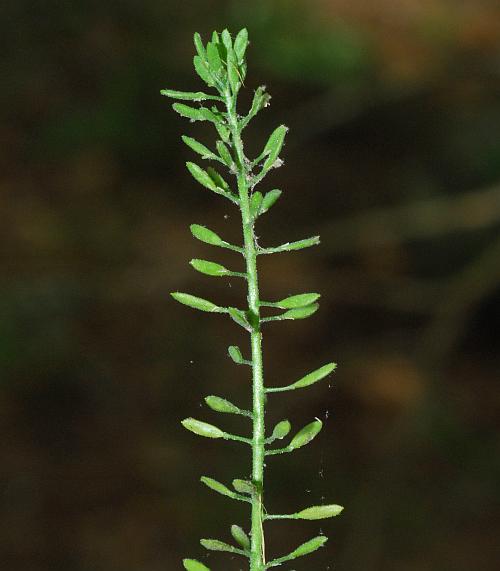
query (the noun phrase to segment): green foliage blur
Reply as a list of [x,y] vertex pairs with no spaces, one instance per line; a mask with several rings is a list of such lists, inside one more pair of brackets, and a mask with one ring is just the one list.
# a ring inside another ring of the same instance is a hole
[[[249,69],[241,104],[247,106],[257,85],[267,84],[272,104],[247,130],[247,148],[257,152],[280,122],[289,126],[284,166],[269,176],[269,188],[281,188],[284,194],[257,230],[264,246],[320,233],[321,247],[262,260],[262,292],[272,301],[304,291],[321,291],[321,310],[308,321],[269,324],[264,336],[265,372],[273,384],[290,384],[331,359],[340,364],[329,382],[269,400],[269,426],[287,417],[296,429],[318,416],[325,424],[314,445],[267,462],[270,509],[284,513],[325,502],[345,505],[342,518],[321,525],[331,541],[311,559],[294,563],[295,570],[396,571],[496,571],[498,564],[500,450],[499,446],[500,198],[500,5],[490,0],[376,0],[283,0],[43,2],[8,0],[2,4],[0,206],[1,217],[0,342],[0,453],[1,469],[0,562],[9,571],[153,571],[181,569],[181,557],[205,557],[197,538],[210,536],[230,541],[230,522],[247,528],[247,508],[227,502],[197,482],[201,473],[226,483],[249,475],[249,460],[238,443],[203,442],[183,430],[178,421],[191,414],[212,423],[218,417],[204,405],[203,397],[215,393],[247,407],[250,387],[246,367],[237,367],[226,355],[228,344],[245,347],[246,337],[224,316],[205,316],[177,305],[167,292],[181,290],[236,306],[244,293],[238,280],[214,279],[195,273],[186,260],[209,256],[209,248],[191,239],[189,224],[205,224],[232,242],[239,241],[237,211],[193,183],[183,164],[193,156],[179,138],[185,133],[209,144],[213,137],[199,122],[188,127],[159,93],[161,88],[200,89],[192,69],[192,32],[206,36],[213,29],[250,29]],[[318,533],[317,523],[275,522],[268,522],[269,556],[279,556]],[[206,561],[215,571],[242,570],[242,561],[212,554]],[[224,429],[244,433],[245,418],[227,420]],[[216,261],[230,265],[235,258],[222,252]]]

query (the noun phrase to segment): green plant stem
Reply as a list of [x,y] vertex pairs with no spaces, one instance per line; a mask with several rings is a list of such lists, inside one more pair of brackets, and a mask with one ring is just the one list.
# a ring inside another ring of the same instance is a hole
[[257,251],[254,230],[254,222],[250,209],[250,200],[249,191],[247,161],[244,155],[241,134],[242,125],[238,121],[235,102],[236,98],[227,93],[226,103],[234,150],[236,154],[238,174],[237,178],[243,229],[244,247],[248,287],[248,302],[251,327],[250,335],[251,339],[252,367],[253,401],[252,469],[252,480],[256,490],[252,495],[250,571],[262,571],[266,570],[263,524],[264,517],[263,498],[265,443],[265,391],[263,375],[262,348],[262,336],[260,328],[260,304],[258,282],[257,259]]

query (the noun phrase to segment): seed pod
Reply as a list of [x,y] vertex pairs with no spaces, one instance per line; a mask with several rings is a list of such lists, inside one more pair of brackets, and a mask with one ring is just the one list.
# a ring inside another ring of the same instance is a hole
[[191,266],[199,272],[206,275],[218,277],[223,276],[228,274],[230,272],[225,267],[219,264],[210,261],[198,259],[192,259],[190,262]]
[[281,317],[283,319],[289,319],[293,320],[306,318],[314,314],[319,308],[319,304],[315,303],[304,307],[299,307],[291,309],[284,313]]
[[215,98],[202,92],[186,92],[168,89],[164,89],[160,91],[161,95],[172,98],[182,100],[199,101],[210,100]]
[[230,317],[239,325],[244,328],[248,330],[250,329],[250,325],[244,312],[235,308],[230,307],[228,310]]
[[321,431],[323,423],[318,419],[316,420],[307,425],[303,428],[295,435],[290,443],[289,447],[292,449],[297,449],[307,444],[315,438],[317,434]]
[[221,308],[209,301],[186,293],[178,292],[174,292],[170,295],[177,301],[192,308],[207,312],[220,312]]
[[231,533],[236,542],[245,550],[250,550],[250,540],[248,536],[245,532],[240,526],[236,525],[231,525]]
[[267,212],[274,204],[278,200],[282,193],[282,191],[278,189],[275,189],[268,192],[264,195],[261,207],[260,212],[263,213]]
[[213,191],[217,190],[217,186],[215,183],[206,171],[194,163],[190,162],[187,162],[186,165],[193,178],[203,186]]
[[272,167],[277,159],[283,145],[285,136],[288,130],[287,126],[281,125],[275,129],[269,138],[264,149],[264,153],[268,155],[266,160],[263,166],[263,170],[265,171]]
[[196,560],[190,559],[184,559],[183,562],[184,568],[188,571],[210,571],[210,569],[203,564]]
[[242,355],[241,351],[238,346],[229,346],[228,349],[228,353],[232,360],[237,364],[244,364],[244,359]]
[[233,158],[229,150],[223,142],[223,141],[218,140],[216,144],[217,150],[219,154],[220,157],[229,168],[231,168],[234,162]]
[[225,413],[240,414],[241,410],[233,404],[227,400],[216,396],[211,395],[206,397],[205,400],[206,404],[213,410],[218,412]]
[[198,435],[209,438],[221,438],[225,435],[223,431],[217,427],[207,423],[197,420],[193,418],[187,418],[182,421],[182,425],[188,430]]
[[238,552],[236,548],[228,544],[218,540],[212,539],[201,539],[200,541],[201,545],[207,549],[207,550],[234,553]]
[[233,497],[234,493],[228,489],[225,485],[209,477],[204,476],[200,478],[201,482],[214,491],[224,496]]
[[218,156],[214,153],[204,145],[193,138],[186,136],[181,136],[184,143],[197,153],[204,159],[209,159],[216,160]]
[[254,493],[255,489],[253,483],[247,480],[238,479],[234,479],[232,483],[235,490],[240,493],[248,494],[250,495]]
[[257,191],[252,194],[250,202],[250,209],[252,217],[254,217],[258,215],[260,211],[263,200],[263,196],[261,192]]
[[289,421],[288,420],[285,420],[281,421],[275,426],[273,430],[272,437],[273,440],[285,438],[289,433],[291,429],[291,425]]
[[297,518],[307,520],[317,520],[329,518],[334,517],[338,515],[342,512],[344,508],[338,505],[332,504],[333,505],[313,506],[305,509],[295,514]]
[[329,363],[310,373],[300,379],[291,385],[289,388],[293,389],[302,388],[306,387],[315,383],[327,376],[336,369],[337,364],[333,363]]
[[310,554],[323,546],[327,542],[328,538],[324,536],[318,536],[303,544],[293,551],[288,557],[291,559],[293,559]]
[[205,243],[216,246],[223,246],[225,243],[217,234],[204,226],[196,224],[191,224],[190,228],[192,235],[199,240]]
[[314,293],[305,293],[291,296],[280,301],[276,302],[276,306],[285,309],[289,309],[302,307],[307,306],[315,302],[320,298],[320,294]]

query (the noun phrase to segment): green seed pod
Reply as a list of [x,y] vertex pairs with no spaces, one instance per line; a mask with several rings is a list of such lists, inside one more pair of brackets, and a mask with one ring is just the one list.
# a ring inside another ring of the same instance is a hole
[[240,545],[243,549],[248,551],[250,548],[250,540],[248,536],[245,532],[240,526],[236,525],[231,525],[231,533],[236,542]]
[[190,162],[187,162],[186,165],[193,178],[203,186],[208,189],[214,191],[217,189],[217,185],[215,183],[206,171],[194,163]]
[[206,397],[205,400],[206,404],[213,410],[223,413],[240,414],[241,410],[233,404],[227,400],[216,396],[211,395]]
[[257,191],[252,194],[250,202],[250,209],[252,217],[256,217],[259,214],[263,200],[263,196],[261,192]]
[[226,243],[215,233],[204,226],[196,224],[191,224],[190,228],[192,235],[199,240],[205,243],[216,246],[222,246]]
[[234,479],[232,483],[235,490],[240,493],[248,494],[250,495],[254,493],[255,489],[253,483],[247,480],[238,479]]
[[206,94],[202,92],[186,92],[168,89],[164,89],[160,91],[161,95],[172,98],[182,100],[201,101],[214,99],[214,97]]
[[216,147],[220,157],[229,168],[231,168],[234,163],[233,157],[232,156],[229,150],[224,143],[224,142],[219,140],[216,144]]
[[228,489],[225,485],[209,477],[204,476],[200,478],[201,482],[214,491],[224,496],[233,497],[234,493]]
[[212,262],[204,260],[198,259],[193,259],[190,261],[190,265],[199,272],[206,275],[218,277],[223,276],[228,274],[230,272],[225,267],[219,264]]
[[321,431],[323,424],[318,418],[316,420],[307,425],[303,428],[295,435],[290,443],[289,447],[292,449],[297,449],[301,447],[306,445],[315,438],[317,434]]
[[216,160],[218,156],[214,153],[204,145],[193,138],[184,135],[180,138],[182,138],[183,142],[194,151],[200,155],[204,159],[209,159]]
[[335,370],[337,365],[334,363],[330,363],[325,365],[303,377],[294,383],[289,387],[292,389],[303,388],[313,384],[324,378],[328,375]]
[[264,195],[260,211],[261,214],[267,212],[274,204],[278,200],[282,193],[282,191],[278,189],[275,189],[268,192]]
[[297,518],[307,520],[317,520],[329,518],[334,517],[338,515],[342,512],[344,508],[338,505],[332,504],[333,505],[313,506],[305,509],[295,514]]
[[229,346],[228,349],[228,353],[232,360],[237,364],[244,364],[244,359],[242,355],[241,351],[238,346]]
[[310,554],[323,546],[326,542],[328,538],[324,536],[318,536],[303,544],[293,551],[289,556],[290,559],[293,559]]
[[248,330],[250,329],[250,325],[244,312],[235,308],[230,307],[228,310],[230,317],[239,325],[244,328]]
[[272,435],[272,439],[274,440],[281,439],[285,438],[289,433],[291,429],[291,425],[289,421],[287,420],[283,420],[278,423],[274,428]]
[[184,568],[188,571],[211,571],[208,567],[196,560],[190,559],[184,559],[183,562]]
[[186,293],[178,292],[174,292],[170,295],[177,301],[192,308],[207,312],[220,312],[221,308],[209,301]]
[[288,297],[278,302],[276,302],[276,306],[285,309],[301,308],[309,305],[315,302],[320,298],[320,294],[314,293],[306,293],[304,294],[300,294]]
[[201,539],[200,542],[202,546],[208,550],[212,551],[216,551],[233,553],[238,552],[236,548],[228,544],[218,540],[212,539]]
[[319,308],[319,304],[315,303],[304,307],[299,307],[291,309],[284,313],[281,317],[283,319],[288,319],[293,320],[306,318],[314,314]]
[[281,125],[275,129],[269,138],[264,149],[264,153],[268,155],[263,167],[264,172],[265,171],[272,167],[277,159],[283,145],[285,136],[288,130],[287,126]]
[[224,432],[217,427],[207,423],[197,420],[193,418],[187,418],[182,421],[182,425],[188,430],[198,435],[209,438],[220,438],[224,437]]

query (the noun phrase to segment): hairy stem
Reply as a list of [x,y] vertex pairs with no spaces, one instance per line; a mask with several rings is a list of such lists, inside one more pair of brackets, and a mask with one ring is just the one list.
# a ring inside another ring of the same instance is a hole
[[252,479],[255,489],[252,496],[251,537],[250,571],[264,571],[266,567],[265,560],[265,547],[263,527],[264,513],[263,506],[265,419],[265,391],[263,375],[262,348],[262,336],[260,328],[260,304],[258,282],[257,259],[257,250],[254,231],[254,222],[250,209],[250,202],[247,163],[244,155],[241,137],[241,125],[238,121],[235,103],[236,97],[232,98],[228,93],[226,102],[232,137],[233,147],[236,153],[238,174],[237,178],[243,229],[244,247],[248,286],[248,298],[249,319],[252,328],[250,333],[251,341],[252,366],[253,402],[252,468]]

